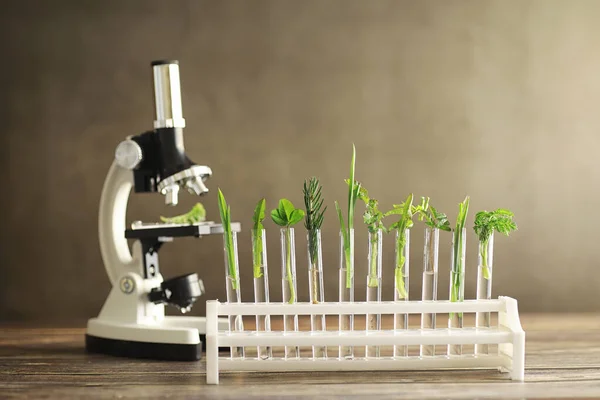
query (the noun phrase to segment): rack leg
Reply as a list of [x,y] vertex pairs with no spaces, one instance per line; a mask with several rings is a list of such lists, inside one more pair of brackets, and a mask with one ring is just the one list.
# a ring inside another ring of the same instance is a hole
[[219,368],[218,363],[219,359],[218,346],[218,317],[217,313],[218,303],[217,301],[207,301],[206,318],[206,374],[207,384],[219,384]]
[[520,381],[524,381],[525,350],[525,332],[520,332],[515,334],[513,344],[513,355],[511,375],[512,380]]

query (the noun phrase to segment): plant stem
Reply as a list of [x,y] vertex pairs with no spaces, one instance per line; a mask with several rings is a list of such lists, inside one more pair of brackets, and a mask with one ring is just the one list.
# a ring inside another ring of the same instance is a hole
[[290,291],[290,295],[289,304],[293,304],[295,301],[295,293],[291,268],[291,237],[290,230],[289,226],[286,230],[286,266],[287,278],[289,285]]
[[479,249],[481,257],[482,263],[482,269],[484,278],[489,280],[490,278],[490,274],[488,266],[488,256],[487,252],[489,239],[488,240],[482,241],[480,243],[480,249]]
[[378,249],[378,236],[375,234],[372,239],[370,244],[371,248],[370,269],[368,287],[378,287],[377,265]]
[[351,256],[350,247],[351,246],[347,245],[344,250],[346,267],[346,288],[350,289],[351,287],[352,289],[352,265],[350,261]]
[[405,258],[403,249],[406,243],[405,229],[398,230],[398,238],[396,242],[397,250],[396,248],[397,253],[395,273],[396,286],[398,294],[399,299],[404,299],[407,295],[403,277],[403,270],[405,262]]
[[354,244],[350,242],[350,233],[353,229],[354,215],[354,211],[356,202],[357,190],[357,185],[355,181],[355,173],[356,151],[353,143],[353,151],[351,163],[351,169],[349,179],[349,194],[347,227],[348,229],[345,253],[346,257],[346,265],[347,269],[346,274],[346,288],[352,288],[353,266],[350,260],[351,256],[353,253],[350,248]]
[[312,302],[313,304],[317,304],[319,303],[318,298],[318,274],[317,267],[316,263],[311,262],[310,267],[311,272],[312,288],[312,296],[311,296],[313,300]]
[[230,275],[234,278],[231,281],[232,288],[236,290],[238,289],[237,284],[238,280],[236,271],[234,263],[234,255],[233,242],[231,230],[230,225],[226,231],[226,238],[227,256]]
[[252,229],[253,257],[253,274],[254,278],[260,278],[262,275],[261,269],[262,265],[262,232],[256,229]]
[[313,303],[318,303],[318,269],[317,265],[318,251],[318,242],[317,238],[318,230],[312,229],[307,232],[308,234],[309,262],[311,274],[310,273],[312,284],[312,295]]
[[452,271],[452,282],[451,301],[455,302],[464,300],[461,295],[460,291],[462,275],[463,267],[464,269],[463,262],[462,254],[463,242],[464,238],[462,229],[455,231],[454,252],[454,268]]

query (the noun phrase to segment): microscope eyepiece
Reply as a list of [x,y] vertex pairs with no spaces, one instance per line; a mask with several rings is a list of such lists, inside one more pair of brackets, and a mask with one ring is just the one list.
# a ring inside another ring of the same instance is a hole
[[179,64],[178,60],[157,60],[151,62],[151,66],[165,65],[168,64],[174,64],[178,65]]
[[173,61],[161,60],[152,63],[154,85],[155,115],[154,128],[181,128],[185,127],[185,121],[183,117],[181,95],[179,69],[178,61]]

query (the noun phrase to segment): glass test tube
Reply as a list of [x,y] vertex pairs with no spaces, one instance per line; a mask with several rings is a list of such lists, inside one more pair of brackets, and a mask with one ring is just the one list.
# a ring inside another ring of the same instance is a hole
[[[366,302],[381,302],[382,270],[382,230],[379,229],[375,232],[369,232],[368,243],[368,272],[366,282]],[[366,328],[367,332],[372,331],[376,332],[381,330],[381,314],[366,314]],[[366,346],[365,352],[367,357],[380,357],[380,346]]]
[[[354,229],[349,229],[349,248],[345,250],[343,232],[340,232],[339,286],[339,302],[354,302]],[[339,332],[350,331],[354,330],[354,316],[351,314],[339,314]],[[352,346],[339,346],[339,358],[353,358],[354,352]]]
[[[226,276],[226,285],[227,303],[241,303],[238,254],[237,237],[237,232],[231,232],[231,237],[224,233],[223,237],[224,241],[225,268]],[[237,331],[239,332],[244,330],[242,315],[232,315],[228,317],[229,330],[230,332]],[[244,358],[244,347],[231,347],[230,352],[231,358]],[[229,252],[227,242],[228,242],[233,252]]]
[[[294,228],[287,227],[280,230],[282,264],[282,286],[283,302],[289,304],[293,304],[297,303],[297,289],[296,276],[295,249]],[[284,332],[294,332],[298,331],[298,315],[285,315],[283,319],[284,325]],[[299,346],[285,346],[285,358],[299,358]]]
[[[252,228],[251,232],[252,238],[253,264],[254,296],[255,303],[269,303],[269,294],[268,271],[267,261],[266,238],[266,233],[265,229],[256,230]],[[256,315],[256,332],[269,332],[271,329],[269,315]],[[272,348],[269,346],[258,346],[257,353],[260,359],[272,358]]]
[[[309,288],[310,302],[314,304],[324,303],[324,292],[323,273],[322,256],[321,233],[320,229],[307,232],[307,243],[309,282]],[[322,314],[320,315],[311,315],[311,332],[326,332],[326,316]],[[313,346],[312,350],[313,354],[313,358],[327,358],[327,350],[326,346]]]
[[[395,263],[394,296],[394,301],[409,301],[409,268],[410,232],[407,228],[403,233],[398,230],[396,234],[395,257]],[[394,328],[396,331],[401,330],[407,330],[409,325],[409,314],[394,314]],[[408,346],[404,345],[395,345],[393,353],[394,357],[404,357],[408,356]]]

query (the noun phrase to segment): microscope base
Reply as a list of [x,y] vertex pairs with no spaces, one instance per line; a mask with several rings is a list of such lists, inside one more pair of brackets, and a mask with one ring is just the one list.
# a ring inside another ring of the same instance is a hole
[[109,339],[88,335],[86,335],[86,351],[90,353],[97,353],[120,357],[150,359],[172,361],[196,361],[201,359],[202,349],[202,343],[196,345],[161,343],[154,343],[130,341],[114,339]]
[[[196,361],[201,359],[202,351],[205,346],[204,340],[205,328],[205,317],[200,317],[167,316],[161,321],[151,325],[141,324],[130,324],[112,321],[104,321],[98,318],[89,319],[86,336],[86,350],[90,353],[97,353],[124,357],[176,361]],[[228,325],[226,318],[219,321],[219,329],[227,329]]]

